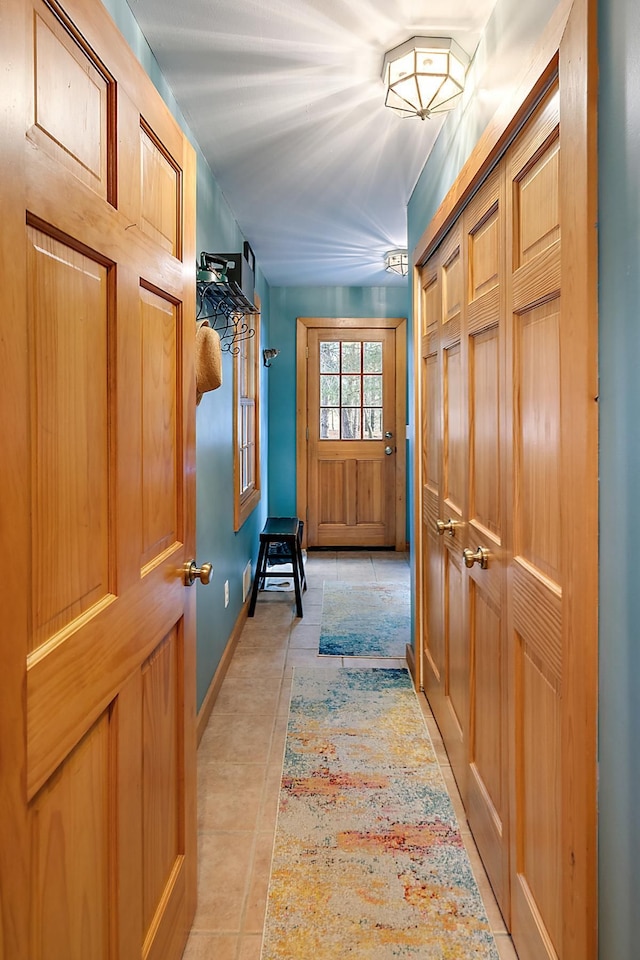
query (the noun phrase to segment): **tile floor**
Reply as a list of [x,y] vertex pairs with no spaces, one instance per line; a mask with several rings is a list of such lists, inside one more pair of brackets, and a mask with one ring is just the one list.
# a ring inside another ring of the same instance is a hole
[[[405,666],[405,661],[317,657],[320,627],[323,580],[330,579],[364,582],[408,579],[408,556],[389,552],[312,552],[306,566],[308,589],[303,598],[304,619],[296,619],[292,593],[269,591],[260,592],[254,618],[247,620],[198,750],[198,816],[199,846],[198,907],[183,960],[260,960],[260,955],[293,668],[297,666]],[[473,841],[439,733],[425,697],[420,695],[420,702],[460,824],[461,830],[496,938],[501,960],[517,960]]]

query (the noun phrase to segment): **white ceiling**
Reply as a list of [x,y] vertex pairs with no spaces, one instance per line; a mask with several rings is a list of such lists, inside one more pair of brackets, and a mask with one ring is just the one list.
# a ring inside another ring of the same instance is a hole
[[270,285],[372,285],[403,282],[383,270],[383,254],[390,248],[406,246],[406,204],[444,119],[402,119],[384,106],[384,90],[380,74],[385,51],[415,35],[451,36],[472,56],[495,0],[343,0],[128,0],[132,10],[220,186]]

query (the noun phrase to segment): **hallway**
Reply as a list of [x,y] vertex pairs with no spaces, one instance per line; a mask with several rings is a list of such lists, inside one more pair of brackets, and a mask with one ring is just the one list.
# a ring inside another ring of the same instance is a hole
[[[254,618],[247,620],[198,750],[198,815],[199,849],[198,906],[184,960],[260,960],[262,938],[292,678],[294,668],[333,664],[337,670],[345,666],[406,666],[405,661],[317,657],[321,620],[323,580],[366,582],[409,581],[408,555],[389,552],[324,552],[310,554],[306,567],[308,589],[304,596],[304,619],[295,619],[292,592],[261,591]],[[466,822],[447,756],[425,697],[418,696],[461,827],[462,836],[470,858],[496,940],[501,960],[515,960],[515,953],[492,894]]]

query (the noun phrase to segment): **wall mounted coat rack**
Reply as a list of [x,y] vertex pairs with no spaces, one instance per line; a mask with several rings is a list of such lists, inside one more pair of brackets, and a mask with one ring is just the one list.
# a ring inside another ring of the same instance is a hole
[[258,309],[244,293],[237,282],[229,278],[228,273],[234,266],[234,260],[208,253],[202,251],[197,269],[197,321],[206,320],[220,334],[221,348],[235,356],[240,352],[239,342],[253,337],[256,333],[246,318],[259,313]]

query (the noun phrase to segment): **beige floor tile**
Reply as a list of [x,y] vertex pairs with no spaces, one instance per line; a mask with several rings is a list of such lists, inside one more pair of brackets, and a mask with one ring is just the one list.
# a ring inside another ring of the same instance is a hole
[[262,809],[264,789],[268,771],[268,765],[251,763],[210,762],[198,764],[198,829],[206,831],[252,831],[255,827]]
[[211,932],[239,932],[254,847],[254,834],[233,832],[235,833],[200,833],[199,841],[198,905],[192,929]]
[[272,650],[256,647],[252,649],[238,648],[233,657],[226,677],[257,677],[261,679],[276,678],[281,678],[284,668],[286,653],[284,649]]
[[303,602],[303,607],[304,617],[302,621],[298,621],[305,626],[320,626],[322,617],[322,608],[321,604],[314,604],[308,605]]
[[321,605],[323,598],[323,585],[313,586],[308,583],[307,588],[304,594],[305,605]]
[[241,937],[240,944],[240,950],[238,956],[238,960],[260,960],[262,945],[262,933],[254,935],[248,935]]
[[286,667],[295,666],[299,666],[303,667],[324,665],[325,658],[320,659],[317,653],[317,649],[298,649],[290,648],[287,654],[285,665]]
[[236,649],[236,653],[242,653],[246,652],[250,649],[257,649],[274,652],[278,652],[287,647],[288,641],[289,628],[267,628],[261,624],[257,624],[254,628],[248,630],[244,629]]
[[262,933],[266,909],[267,897],[273,848],[273,835],[270,831],[263,834],[258,833],[243,926],[242,933]]
[[218,761],[258,763],[267,761],[271,744],[271,737],[274,721],[270,718],[264,718],[265,722],[258,723],[255,716],[212,714],[201,741],[199,749],[200,758],[202,762]]
[[320,625],[309,624],[305,615],[305,620],[298,623],[291,629],[289,643],[289,649],[311,649],[317,652],[320,635]]
[[292,679],[289,678],[282,681],[281,690],[277,711],[278,715],[288,716],[292,689]]
[[272,837],[275,832],[275,828],[278,812],[282,774],[282,758],[275,760],[268,765],[264,790],[262,808],[257,829],[263,834],[271,831]]
[[281,715],[277,717],[274,726],[270,754],[269,755],[269,764],[281,762],[283,757],[287,730],[288,716]]
[[233,935],[220,934],[220,935],[191,932],[182,960],[236,960],[239,938]]
[[263,678],[258,682],[256,678],[233,677],[227,675],[221,687],[213,709],[213,714],[234,714],[239,713],[268,715],[276,713],[280,694],[281,678]]
[[349,566],[343,565],[339,565],[337,569],[337,579],[351,583],[362,583],[366,584],[374,582],[374,574],[373,565],[369,562],[362,562]]

